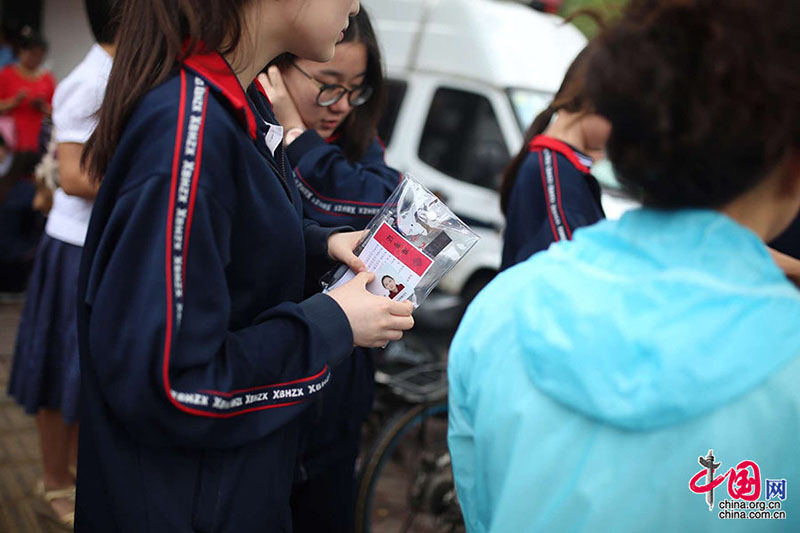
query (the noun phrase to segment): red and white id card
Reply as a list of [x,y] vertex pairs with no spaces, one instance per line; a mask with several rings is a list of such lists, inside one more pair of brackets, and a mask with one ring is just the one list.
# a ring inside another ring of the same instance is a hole
[[[375,273],[375,278],[366,288],[374,294],[387,297],[397,301],[403,301],[409,299],[418,283],[433,263],[433,260],[423,253],[406,239],[401,234],[384,222],[372,236],[366,244],[359,256],[366,265],[368,271]],[[351,269],[325,292],[338,287],[355,277],[355,273]]]

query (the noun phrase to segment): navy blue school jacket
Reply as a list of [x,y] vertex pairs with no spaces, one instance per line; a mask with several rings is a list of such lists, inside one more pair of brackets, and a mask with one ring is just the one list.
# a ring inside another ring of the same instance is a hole
[[273,156],[266,142],[277,144],[267,122],[277,124],[264,94],[253,84],[246,94],[221,55],[193,55],[172,78],[146,94],[131,115],[97,197],[86,241],[79,290],[79,332],[82,376],[81,431],[76,520],[77,531],[185,532],[291,531],[289,497],[296,455],[299,415],[329,382],[330,370],[353,349],[352,333],[344,313],[330,297],[320,294],[302,302],[306,260],[325,261],[328,231],[302,217],[302,203],[280,145]]
[[[0,182],[0,263],[12,263],[29,260],[33,257],[41,232],[33,231],[35,221],[38,217],[32,206],[36,191],[36,185],[32,180],[22,179],[13,184]],[[4,179],[1,175],[0,179]]]
[[[401,174],[387,165],[384,159],[384,148],[376,136],[359,162],[353,162],[346,158],[336,136],[325,140],[312,130],[308,130],[287,147],[287,155],[295,173],[296,184],[303,197],[307,216],[325,226],[345,224],[359,230],[364,228],[400,182]],[[374,366],[372,350],[357,347],[351,356],[332,369],[331,380],[313,408],[307,413],[308,423],[302,434],[297,480],[313,479],[331,467],[352,456],[353,443],[358,443],[360,428],[370,411],[374,394]],[[310,275],[307,289],[311,294],[321,289],[318,280]]]
[[529,145],[529,151],[519,170],[509,198],[501,268],[503,270],[527,259],[536,252],[547,249],[551,243],[563,240],[570,240],[575,229],[595,223],[605,217],[601,204],[601,190],[597,180],[590,174],[591,158],[560,141],[548,136],[540,135],[533,138]]
[[348,225],[362,230],[399,183],[402,174],[386,165],[384,158],[384,149],[377,136],[369,146],[365,154],[358,163],[349,161],[338,144],[336,135],[326,141],[313,130],[307,130],[288,146],[287,154],[295,172],[295,181],[304,201],[307,215],[325,226]]

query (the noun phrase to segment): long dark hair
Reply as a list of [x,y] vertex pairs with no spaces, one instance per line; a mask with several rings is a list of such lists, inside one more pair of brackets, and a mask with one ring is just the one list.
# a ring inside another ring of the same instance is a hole
[[572,113],[587,112],[591,111],[591,105],[586,97],[585,78],[591,46],[587,45],[576,57],[569,67],[559,89],[550,104],[540,113],[535,118],[525,134],[523,143],[519,152],[507,166],[502,175],[500,187],[500,203],[503,214],[507,214],[507,209],[511,193],[519,171],[529,151],[529,145],[534,137],[543,133],[547,128],[556,112],[562,110]]
[[253,0],[134,0],[123,2],[117,49],[103,103],[100,109],[97,127],[85,146],[82,159],[94,180],[100,181],[108,167],[119,141],[122,131],[138,101],[150,90],[166,80],[191,51],[206,51],[217,50],[225,54],[237,47],[244,24],[242,17],[243,9]]
[[85,0],[85,7],[88,17],[91,30],[96,42],[103,44],[114,44],[119,27],[119,20],[122,4],[122,0]]
[[[362,5],[358,14],[351,18],[348,28],[341,43],[351,42],[364,44],[367,54],[367,63],[364,83],[372,87],[373,93],[370,99],[364,104],[355,108],[336,132],[339,136],[336,142],[341,146],[346,157],[352,161],[359,161],[364,155],[371,142],[375,139],[377,132],[377,126],[386,100],[381,53],[378,42],[367,12]],[[269,64],[278,66],[282,71],[287,70],[296,57],[287,53],[280,56]]]
[[[523,143],[519,152],[509,163],[501,176],[500,193],[500,203],[503,214],[507,214],[507,209],[510,196],[520,168],[529,151],[529,145],[534,137],[543,133],[547,128],[556,112],[562,110],[572,113],[590,113],[593,108],[588,99],[586,88],[586,73],[592,46],[591,42],[578,54],[568,68],[561,85],[550,104],[541,112],[537,115],[525,134]],[[569,16],[564,19],[564,24],[569,23],[580,17],[587,17],[602,31],[606,26],[606,19],[597,11],[590,8],[574,10]]]

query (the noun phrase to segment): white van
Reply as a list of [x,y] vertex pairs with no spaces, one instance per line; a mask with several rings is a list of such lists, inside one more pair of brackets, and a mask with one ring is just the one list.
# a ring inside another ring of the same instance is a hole
[[[545,14],[518,2],[495,0],[367,0],[362,3],[369,11],[385,56],[389,102],[378,131],[387,146],[387,163],[418,178],[481,236],[479,244],[440,282],[438,294],[430,298],[422,309],[435,312],[448,308],[456,309],[469,300],[496,274],[501,263],[503,218],[499,205],[498,178],[509,160],[521,147],[523,135],[535,116],[550,102],[572,60],[588,41],[579,30],[555,15]],[[611,197],[603,202],[610,216],[619,211]]]

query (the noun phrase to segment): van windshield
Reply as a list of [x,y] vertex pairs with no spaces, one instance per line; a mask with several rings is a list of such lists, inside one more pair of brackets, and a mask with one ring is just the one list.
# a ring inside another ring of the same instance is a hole
[[508,88],[507,93],[510,101],[520,130],[523,134],[529,127],[536,116],[545,109],[552,99],[552,94],[526,89]]

